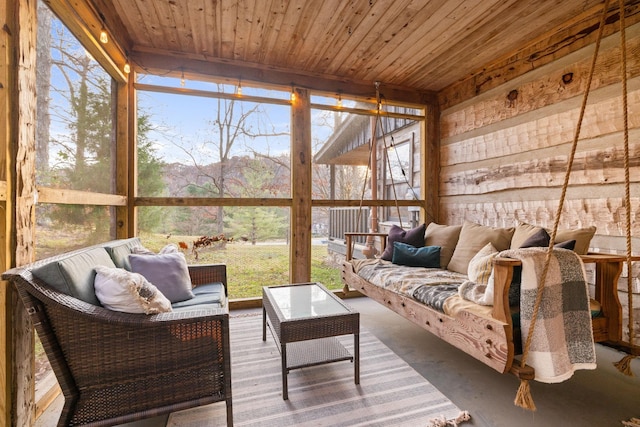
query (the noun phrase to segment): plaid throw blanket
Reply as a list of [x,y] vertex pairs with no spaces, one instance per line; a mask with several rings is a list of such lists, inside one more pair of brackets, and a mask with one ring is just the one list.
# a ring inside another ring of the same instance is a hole
[[[588,293],[585,277],[584,267],[579,256],[572,251],[564,249],[554,249],[551,257],[541,303],[526,363],[535,369],[535,380],[547,383],[555,383],[568,380],[577,369],[595,369],[596,365],[595,349],[592,332]],[[531,323],[538,286],[544,266],[547,248],[526,248],[502,251],[499,256],[515,258],[522,261],[521,299],[520,299],[522,343],[526,342]]]

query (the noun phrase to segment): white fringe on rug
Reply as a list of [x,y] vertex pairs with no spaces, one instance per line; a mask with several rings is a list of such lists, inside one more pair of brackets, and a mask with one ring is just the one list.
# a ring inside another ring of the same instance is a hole
[[[447,420],[444,416],[430,420],[427,427],[445,427],[449,426],[454,427],[458,427],[462,423],[471,419],[471,417],[468,411],[463,411],[454,419]],[[635,427],[634,425],[630,425],[631,427]]]
[[622,425],[626,427],[640,427],[640,418],[636,418],[634,417],[627,421],[622,421]]

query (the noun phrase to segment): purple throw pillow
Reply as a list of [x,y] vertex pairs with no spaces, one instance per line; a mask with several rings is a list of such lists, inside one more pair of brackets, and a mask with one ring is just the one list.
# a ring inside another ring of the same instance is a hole
[[[519,248],[540,247],[548,247],[550,242],[550,237],[548,233],[545,229],[540,229],[525,240]],[[576,240],[569,240],[557,243],[553,246],[556,248],[562,248],[572,250],[575,248]]]
[[550,237],[548,233],[545,229],[541,228],[525,240],[520,246],[520,248],[541,247],[548,247],[550,242]]
[[194,298],[191,281],[185,257],[183,253],[178,252],[176,253],[167,253],[155,255],[146,255],[130,254],[129,257],[132,272],[138,273],[142,275],[173,303],[182,301]]
[[382,260],[393,261],[394,242],[399,242],[408,244],[415,247],[423,247],[425,244],[425,238],[426,224],[423,224],[415,228],[408,230],[404,230],[403,228],[393,225],[389,231],[385,250],[381,256]]

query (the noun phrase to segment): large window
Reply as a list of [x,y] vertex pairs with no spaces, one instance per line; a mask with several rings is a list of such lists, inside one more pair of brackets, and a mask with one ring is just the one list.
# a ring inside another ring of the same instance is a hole
[[[138,209],[139,231],[145,245],[157,250],[169,242],[179,245],[190,263],[226,263],[228,271],[230,298],[260,297],[262,285],[289,283],[290,200],[291,196],[290,123],[291,111],[288,92],[188,80],[183,88],[175,78],[142,75],[138,80],[138,195],[143,201]],[[181,199],[180,206],[173,206]]]
[[[115,181],[115,84],[112,78],[87,51],[70,31],[51,11],[44,2],[38,2],[37,70],[36,181],[39,197],[35,208],[36,228],[35,252],[38,259],[110,239],[115,237],[115,209],[105,203],[91,204],[87,200],[95,200],[103,195],[116,194]],[[43,397],[56,382],[39,341],[36,342],[36,401]]]
[[113,209],[103,206],[68,204],[62,190],[110,194],[115,194],[115,160],[114,85],[111,77],[84,48],[56,16],[41,1],[38,6],[37,75],[36,179],[40,194],[48,194],[48,203],[38,203],[36,210],[36,257],[42,258],[53,254],[107,239],[114,236]]
[[[383,232],[393,224],[405,227],[416,226],[419,219],[421,200],[421,173],[423,161],[421,154],[421,122],[425,116],[421,110],[391,105],[384,102],[381,106],[345,100],[318,97],[314,99],[312,114],[313,167],[313,195],[318,204],[323,201],[314,216],[314,227],[322,231],[328,243],[329,261],[338,259],[345,254],[344,239],[345,232]],[[357,238],[359,244],[371,243],[369,239]],[[412,199],[416,201],[414,207],[408,204]],[[326,206],[326,200],[332,201],[332,206]],[[335,109],[329,110],[327,105],[333,105]]]
[[[233,93],[235,88],[221,84],[216,85],[189,81],[190,91],[170,93],[161,92],[161,87],[146,84],[138,93],[138,150],[146,155],[139,157],[138,196],[241,198],[275,198],[290,197],[290,106],[218,97],[226,91]],[[159,185],[158,181],[142,162],[148,161],[150,156],[154,161],[155,172],[163,185]],[[142,76],[138,81],[145,82],[147,76]]]

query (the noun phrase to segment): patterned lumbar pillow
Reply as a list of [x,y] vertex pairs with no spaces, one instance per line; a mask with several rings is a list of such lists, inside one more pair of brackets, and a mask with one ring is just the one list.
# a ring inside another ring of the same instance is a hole
[[96,274],[94,285],[97,298],[104,307],[112,310],[130,313],[136,313],[155,314],[164,312],[168,312],[172,310],[170,301],[153,285],[146,280],[143,276],[137,273],[132,273],[121,268],[113,268],[99,266],[95,268]]

